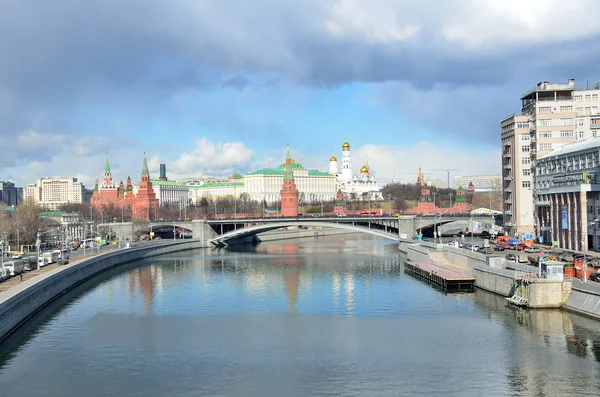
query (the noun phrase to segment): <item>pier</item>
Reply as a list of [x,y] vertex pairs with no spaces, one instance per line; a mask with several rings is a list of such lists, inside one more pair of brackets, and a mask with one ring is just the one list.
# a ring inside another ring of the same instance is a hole
[[467,274],[463,271],[452,266],[452,268],[427,262],[423,263],[409,262],[405,262],[405,273],[406,273],[434,284],[446,292],[472,292],[474,288],[475,277],[471,275]]

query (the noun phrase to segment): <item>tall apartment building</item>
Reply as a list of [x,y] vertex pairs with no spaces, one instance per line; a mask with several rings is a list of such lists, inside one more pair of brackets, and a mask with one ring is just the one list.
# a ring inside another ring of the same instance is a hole
[[509,116],[501,120],[502,164],[503,171],[502,178],[505,225],[509,233],[539,234],[548,226],[539,221],[540,207],[550,204],[538,200],[535,188],[536,160],[568,143],[596,136],[596,131],[600,131],[600,85],[593,88],[576,88],[574,80],[570,79],[566,84],[552,84],[548,82],[541,82],[521,96],[521,114]]
[[25,189],[25,198],[29,201],[37,204],[47,210],[53,211],[58,209],[61,205],[73,203],[83,203],[85,186],[75,178],[69,177],[64,178],[58,177],[56,178],[42,178],[38,180],[37,184],[30,184]]
[[14,183],[5,181],[0,181],[0,203],[11,206],[15,206],[21,203],[23,196],[23,188],[19,187],[16,187]]

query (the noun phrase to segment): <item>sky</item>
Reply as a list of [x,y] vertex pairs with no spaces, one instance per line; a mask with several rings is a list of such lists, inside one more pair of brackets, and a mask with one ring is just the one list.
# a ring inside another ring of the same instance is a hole
[[308,168],[327,169],[332,153],[341,160],[341,146],[346,138],[350,144],[355,174],[366,160],[377,180],[414,182],[419,165],[429,178],[447,179],[445,169],[456,169],[450,175],[500,174],[500,119],[519,111],[520,95],[542,81],[566,83],[572,77],[580,87],[600,81],[599,62],[600,2],[593,0],[422,0],[418,2],[401,0],[126,0],[55,0],[49,3],[30,0],[4,0],[0,5],[0,179],[26,186],[41,177],[74,176],[91,188],[95,176],[101,179],[107,152],[114,178],[138,181],[145,152],[152,176],[157,176],[160,162],[166,164],[169,179],[196,177],[223,177],[281,164],[288,144],[295,159]]

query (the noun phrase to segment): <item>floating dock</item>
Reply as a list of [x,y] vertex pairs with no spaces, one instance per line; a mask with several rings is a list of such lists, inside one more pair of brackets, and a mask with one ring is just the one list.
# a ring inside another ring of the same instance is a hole
[[404,268],[406,273],[429,282],[437,286],[446,292],[472,292],[474,288],[475,277],[467,273],[463,270],[451,265],[447,266],[427,262],[423,263],[410,262],[406,262]]

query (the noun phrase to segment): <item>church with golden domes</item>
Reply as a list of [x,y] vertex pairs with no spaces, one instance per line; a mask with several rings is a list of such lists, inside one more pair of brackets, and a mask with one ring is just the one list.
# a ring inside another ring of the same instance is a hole
[[381,186],[378,185],[372,172],[368,164],[368,160],[363,164],[359,171],[360,175],[353,175],[352,168],[350,148],[349,142],[346,139],[342,145],[342,156],[341,171],[338,165],[337,158],[332,154],[329,165],[329,173],[336,177],[337,187],[343,192],[345,197],[352,200],[367,201],[375,201],[384,199],[381,190]]

